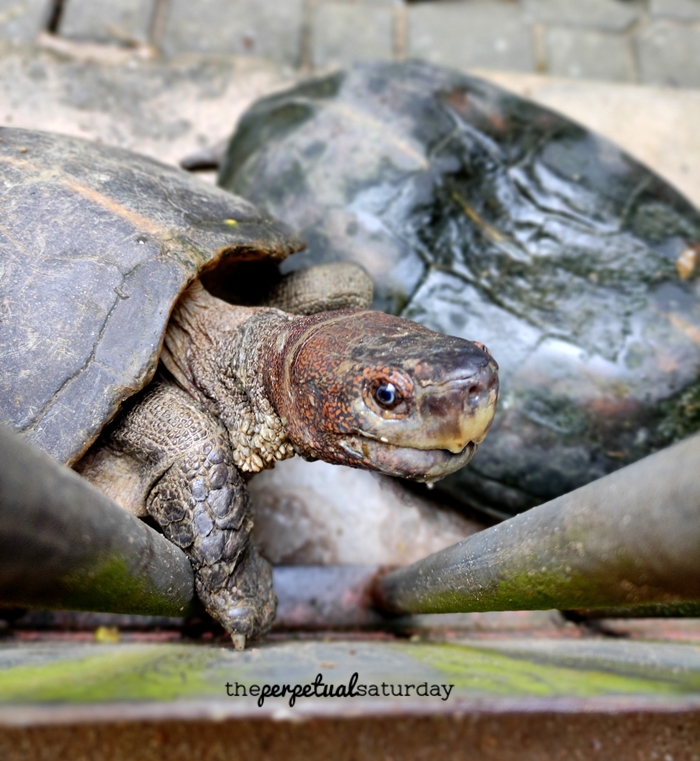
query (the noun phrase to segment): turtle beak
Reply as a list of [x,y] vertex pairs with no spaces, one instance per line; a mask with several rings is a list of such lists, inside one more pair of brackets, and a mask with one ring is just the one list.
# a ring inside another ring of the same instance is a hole
[[485,438],[494,417],[498,394],[498,367],[491,355],[478,346],[476,352],[467,347],[455,368],[436,368],[435,381],[428,379],[419,382],[416,389],[416,400],[419,416],[423,423],[420,441],[413,442],[419,449],[442,449],[458,455],[470,443],[477,445]]

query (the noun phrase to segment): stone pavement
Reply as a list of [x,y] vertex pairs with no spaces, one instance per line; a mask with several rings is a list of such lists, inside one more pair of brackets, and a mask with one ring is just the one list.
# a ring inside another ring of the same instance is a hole
[[700,0],[425,0],[421,3],[399,0],[168,0],[0,0],[0,38],[29,42],[43,29],[69,39],[121,45],[151,45],[167,56],[189,53],[252,55],[307,72],[350,63],[360,58],[389,59],[419,58],[460,69],[483,68],[597,80],[693,88],[700,87]]

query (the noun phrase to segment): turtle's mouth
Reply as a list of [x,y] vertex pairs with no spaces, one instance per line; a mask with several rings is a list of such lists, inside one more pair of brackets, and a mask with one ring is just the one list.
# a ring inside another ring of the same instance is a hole
[[369,468],[390,476],[400,477],[421,482],[434,482],[461,468],[471,460],[477,450],[478,442],[470,441],[458,453],[443,449],[419,449],[414,447],[398,445],[363,436],[345,438],[341,443],[341,448],[355,461],[346,464],[354,464],[358,467]]

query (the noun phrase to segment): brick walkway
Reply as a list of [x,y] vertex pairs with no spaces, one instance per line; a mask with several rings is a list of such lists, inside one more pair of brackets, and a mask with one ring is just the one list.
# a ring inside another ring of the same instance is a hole
[[196,0],[0,0],[0,38],[29,42],[41,31],[50,27],[58,34],[72,39],[115,44],[151,44],[168,56],[190,53],[255,55],[295,69],[314,71],[364,58],[389,59],[419,58],[464,70],[476,68],[550,74],[562,77],[683,87],[700,87],[700,0],[429,0],[409,3],[399,0]]

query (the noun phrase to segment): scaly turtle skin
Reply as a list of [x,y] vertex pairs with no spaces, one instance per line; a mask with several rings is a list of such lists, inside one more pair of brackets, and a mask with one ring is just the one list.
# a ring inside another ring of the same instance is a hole
[[220,183],[297,227],[309,244],[308,252],[292,259],[282,269],[329,261],[354,261],[364,266],[377,284],[374,306],[452,335],[480,337],[499,359],[502,395],[496,420],[477,460],[439,485],[467,504],[504,517],[566,493],[700,429],[700,214],[677,191],[617,147],[566,118],[481,80],[416,62],[362,64],[259,101],[241,118],[221,170]]
[[414,323],[363,308],[372,298],[368,279],[357,267],[323,268],[293,275],[268,289],[265,307],[230,304],[209,293],[197,276],[211,284],[244,271],[234,265],[257,260],[280,260],[300,246],[287,230],[242,200],[147,159],[78,140],[20,130],[1,131],[0,158],[4,181],[0,219],[0,250],[5,274],[0,284],[2,368],[1,417],[135,514],[152,516],[169,539],[184,549],[193,565],[197,590],[208,611],[226,627],[238,648],[268,630],[276,610],[269,566],[251,544],[252,515],[242,474],[256,472],[294,454],[431,482],[467,463],[485,435],[493,417],[497,393],[496,364],[482,345],[440,335]]

